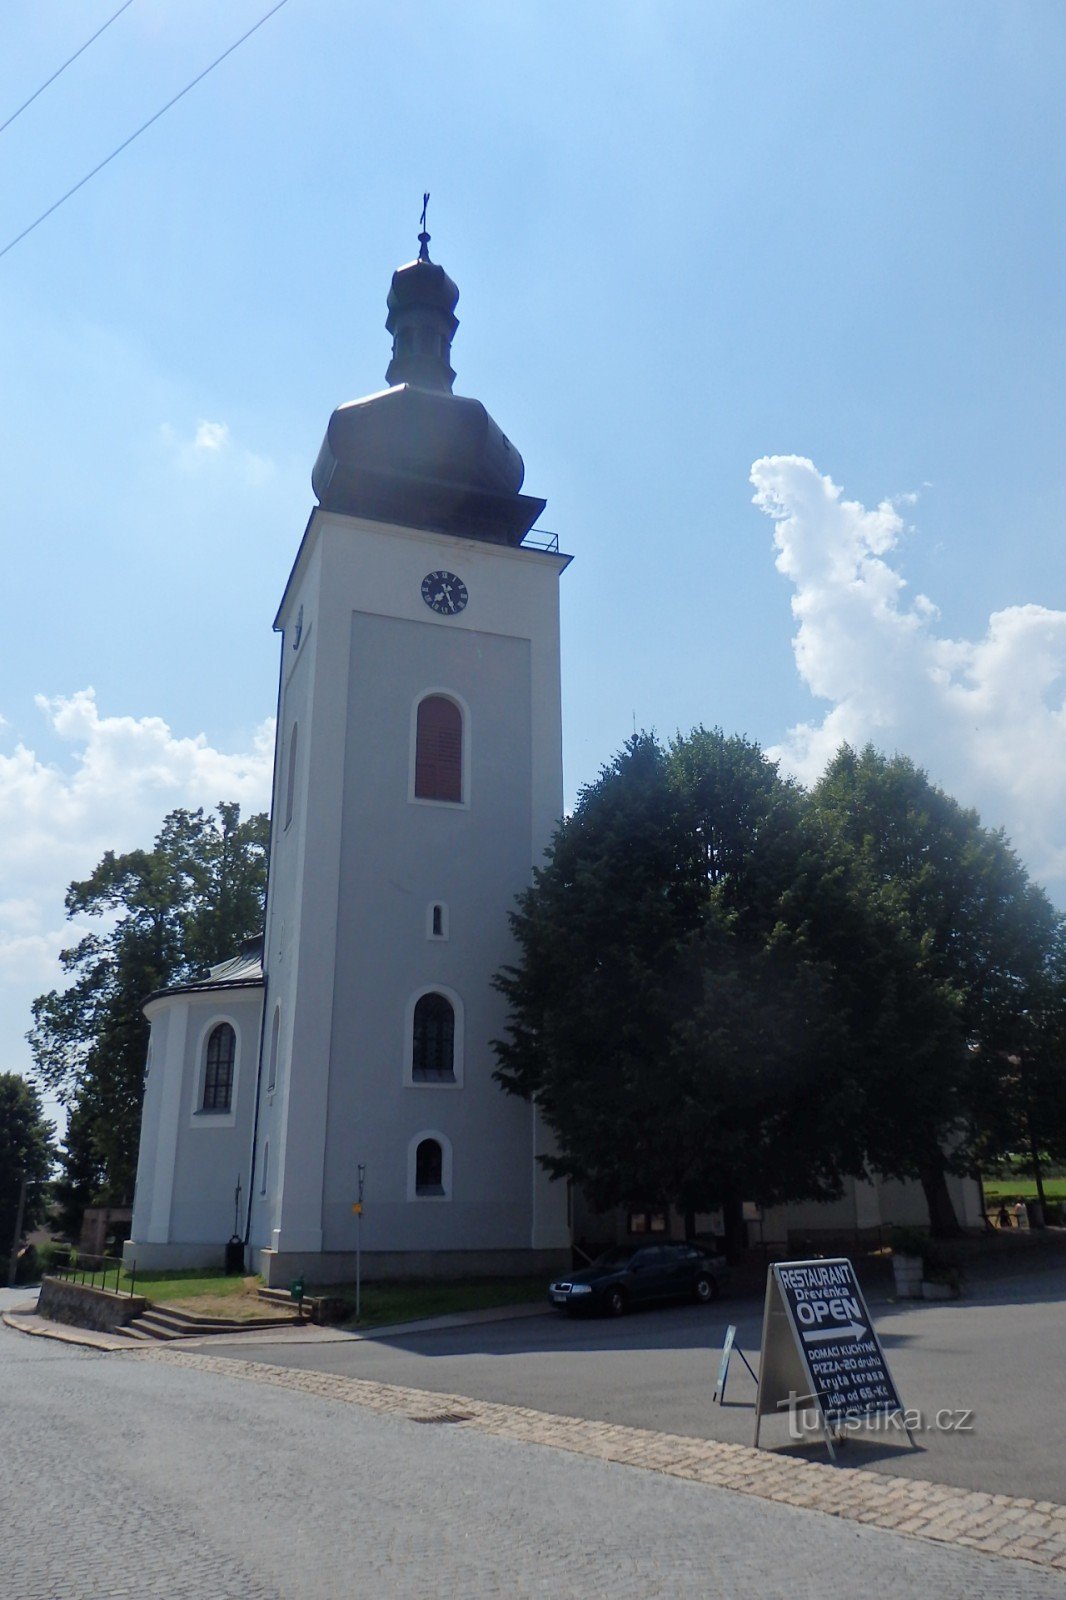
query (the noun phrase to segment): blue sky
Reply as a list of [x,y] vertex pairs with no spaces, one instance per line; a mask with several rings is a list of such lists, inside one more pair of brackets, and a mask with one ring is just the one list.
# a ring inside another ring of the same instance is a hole
[[[6,639],[0,697],[0,1066],[25,1067],[29,997],[55,982],[65,882],[88,872],[103,850],[148,842],[171,805],[266,799],[277,653],[270,622],[312,502],[309,474],[332,407],[382,386],[389,354],[384,301],[392,268],[414,255],[422,191],[429,189],[432,251],[460,285],[457,390],[481,398],[525,456],[527,491],[549,499],[543,522],[576,557],[563,582],[565,763],[570,798],[637,724],[668,734],[701,721],[752,735],[808,780],[840,736],[902,749],[1014,839],[1036,876],[1066,903],[1066,616],[1060,526],[1066,324],[1063,309],[1066,12],[1056,3],[668,3],[294,0],[74,198],[0,260],[0,407]],[[269,0],[138,0],[1,135],[0,248],[261,16]],[[0,122],[116,8],[113,0],[11,0],[0,22]]]

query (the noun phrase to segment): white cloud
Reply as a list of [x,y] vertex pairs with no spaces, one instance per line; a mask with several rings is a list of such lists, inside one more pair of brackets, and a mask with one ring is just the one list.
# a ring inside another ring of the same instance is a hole
[[775,521],[776,566],[793,583],[794,649],[798,670],[813,694],[830,703],[821,720],[795,725],[773,755],[805,782],[813,782],[842,741],[858,746],[870,740],[881,749],[908,754],[963,803],[977,807],[987,825],[1003,826],[1032,872],[1062,902],[1066,891],[1066,613],[1036,605],[1012,606],[991,615],[985,635],[976,641],[946,639],[934,630],[939,610],[925,595],[907,599],[905,581],[891,559],[906,528],[894,502],[884,501],[872,511],[851,500],[806,457],[762,457],[751,469],[755,503]]
[[203,420],[198,425],[194,440],[194,448],[218,452],[229,443],[229,429],[227,424]]
[[168,421],[160,425],[158,435],[170,457],[182,473],[229,472],[250,487],[261,487],[275,476],[276,469],[273,461],[246,448],[234,440],[227,423],[200,419],[191,437],[185,436]]
[[0,903],[0,1070],[26,1070],[30,1060],[23,1036],[30,1024],[30,1003],[35,995],[62,982],[58,951],[76,940],[80,931],[66,922],[63,901],[68,882],[88,875],[107,848],[119,852],[151,844],[166,813],[178,806],[211,808],[220,800],[237,800],[245,813],[269,806],[273,748],[273,721],[264,722],[254,733],[246,750],[229,754],[211,746],[204,735],[178,736],[162,718],[102,715],[91,687],[67,697],[37,697],[37,705],[51,731],[67,748],[66,760],[46,761],[21,742],[10,754],[0,752],[0,877],[5,897]]

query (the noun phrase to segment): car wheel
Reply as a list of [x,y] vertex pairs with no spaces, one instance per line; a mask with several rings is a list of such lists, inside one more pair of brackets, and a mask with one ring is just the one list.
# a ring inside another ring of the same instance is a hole
[[609,1316],[620,1317],[626,1309],[626,1297],[624,1291],[619,1287],[615,1286],[608,1290],[604,1299],[604,1306]]
[[718,1295],[718,1285],[715,1279],[707,1274],[701,1274],[694,1284],[694,1298],[701,1304],[708,1304],[717,1299]]

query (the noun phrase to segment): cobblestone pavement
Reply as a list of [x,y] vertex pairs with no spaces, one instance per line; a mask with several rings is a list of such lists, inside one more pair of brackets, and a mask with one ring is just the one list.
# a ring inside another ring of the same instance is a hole
[[[751,1482],[753,1452],[414,1391],[164,1349],[117,1355],[98,1353],[0,1328],[0,1413],[4,1417],[0,1495],[0,1590],[7,1600],[153,1600],[327,1600],[360,1597],[580,1596],[630,1600],[727,1594],[740,1600],[800,1600],[845,1592],[889,1600],[1065,1599],[1066,1578],[1029,1560],[1008,1560],[927,1538],[912,1538],[844,1516],[826,1516],[799,1505],[801,1482],[813,1506],[832,1483],[850,1494],[859,1475],[786,1462],[797,1489],[790,1504],[770,1501]],[[740,1494],[718,1486],[731,1471]],[[781,1458],[756,1458],[779,1473]]]

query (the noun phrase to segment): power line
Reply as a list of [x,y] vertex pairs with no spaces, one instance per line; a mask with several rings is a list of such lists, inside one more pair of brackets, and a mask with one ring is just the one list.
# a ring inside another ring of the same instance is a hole
[[183,88],[56,201],[0,250],[0,259],[4,256],[58,209],[187,94],[286,4],[289,0],[279,0],[258,21]]
[[48,87],[132,4],[134,0],[124,0],[124,2],[112,16],[108,18],[97,31],[43,83],[34,92],[27,100],[0,125],[0,134],[4,131]]

